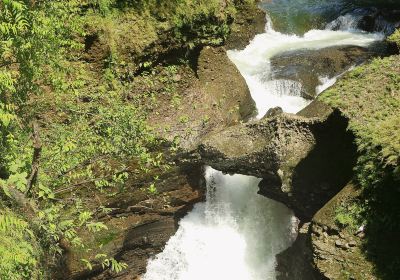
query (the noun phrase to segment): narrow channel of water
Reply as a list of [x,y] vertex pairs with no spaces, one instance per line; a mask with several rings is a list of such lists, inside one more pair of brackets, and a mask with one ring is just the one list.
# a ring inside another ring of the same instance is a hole
[[169,241],[164,251],[149,263],[144,280],[178,280],[223,279],[262,280],[275,278],[275,255],[290,245],[295,236],[292,227],[292,216],[291,211],[281,204],[265,198],[257,194],[259,179],[250,176],[236,175],[231,176],[207,167],[205,174],[207,182],[207,197],[206,202],[197,204],[191,212],[180,221],[180,226],[177,232]]
[[[193,210],[180,221],[178,230],[166,245],[165,250],[148,262],[147,273],[143,276],[143,280],[218,280],[222,279],[245,280],[271,280],[276,279],[275,265],[276,266],[275,256],[289,246],[295,238],[296,221],[291,211],[281,204],[261,196],[257,194],[260,179],[241,175],[225,175],[207,166],[205,173],[207,184],[207,198],[205,202],[196,204]],[[383,39],[383,35],[362,32],[355,30],[312,30],[301,36],[283,34],[273,30],[269,21],[265,33],[256,36],[244,50],[234,50],[228,52],[229,57],[237,66],[247,83],[258,110],[258,117],[262,117],[269,108],[280,106],[284,111],[295,113],[305,107],[309,102],[301,97],[300,90],[302,85],[294,81],[282,79],[276,80],[272,79],[270,58],[280,53],[305,49],[319,49],[334,46],[357,46],[364,47]],[[317,94],[334,83],[336,77],[320,77],[321,84],[316,88]]]

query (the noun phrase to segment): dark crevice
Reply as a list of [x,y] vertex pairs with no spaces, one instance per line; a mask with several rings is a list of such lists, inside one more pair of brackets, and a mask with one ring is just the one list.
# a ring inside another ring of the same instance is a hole
[[299,163],[294,169],[292,179],[292,189],[290,193],[286,193],[281,190],[281,186],[282,182],[278,176],[272,174],[261,181],[260,185],[260,194],[261,194],[285,204],[292,209],[302,222],[309,222],[315,213],[320,209],[344,187],[353,176],[353,169],[356,162],[357,150],[354,141],[354,136],[351,132],[347,130],[348,120],[341,115],[339,111],[334,111],[325,122],[314,124],[311,128],[316,140],[313,150],[303,159]]

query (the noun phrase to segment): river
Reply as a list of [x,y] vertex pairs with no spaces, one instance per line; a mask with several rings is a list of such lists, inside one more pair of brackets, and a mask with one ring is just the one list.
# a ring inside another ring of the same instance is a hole
[[[195,280],[199,279],[216,280],[226,279],[249,280],[276,280],[276,255],[290,246],[295,239],[298,221],[290,210],[281,204],[257,194],[260,179],[242,175],[226,175],[209,167],[205,167],[205,176],[207,183],[206,201],[195,205],[194,209],[181,220],[177,232],[169,241],[162,252],[149,261],[143,280]],[[264,8],[270,11],[264,33],[257,35],[244,50],[228,50],[228,56],[235,64],[247,82],[251,94],[256,103],[258,113],[257,118],[264,116],[268,109],[279,106],[286,112],[297,113],[311,102],[303,98],[301,94],[302,83],[288,79],[274,79],[271,59],[279,54],[304,50],[316,50],[337,46],[352,46],[367,47],[384,38],[384,34],[363,32],[355,28],[356,16],[344,14],[336,20],[331,15],[349,7],[332,4],[332,1],[281,1],[276,4],[263,4]],[[334,84],[337,77],[319,75],[320,84],[315,88],[317,94]],[[280,18],[284,21],[279,24],[281,33],[273,28],[273,22]],[[289,20],[288,11],[296,8],[288,5],[295,2],[299,9],[290,14],[294,20]],[[297,15],[307,14],[308,22],[299,21]],[[310,27],[315,27],[320,29],[304,30]],[[292,27],[297,24],[302,26]]]

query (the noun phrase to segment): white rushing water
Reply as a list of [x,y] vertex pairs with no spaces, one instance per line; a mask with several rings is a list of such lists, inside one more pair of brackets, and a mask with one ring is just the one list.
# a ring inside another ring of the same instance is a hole
[[[295,82],[287,80],[273,80],[264,78],[271,76],[272,71],[270,61],[272,57],[285,52],[307,49],[315,50],[335,46],[353,46],[366,47],[373,43],[383,39],[385,35],[377,33],[369,33],[353,30],[346,31],[318,30],[312,30],[308,32],[303,36],[291,35],[284,34],[274,31],[271,24],[267,24],[265,33],[257,35],[244,50],[236,50],[228,51],[229,58],[235,63],[248,85],[252,96],[256,103],[259,118],[265,115],[268,109],[279,106],[286,112],[291,113],[296,113],[306,106],[309,102],[301,97],[301,86],[294,86]],[[321,89],[325,89],[335,82],[334,77],[324,77],[319,80],[328,83],[322,85],[316,90],[321,92]]]
[[[206,166],[207,196],[206,202],[196,204],[193,210],[180,221],[178,230],[166,245],[164,251],[149,261],[143,280],[219,280],[223,279],[242,280],[272,280],[276,278],[275,268],[276,264],[275,255],[290,246],[296,235],[296,221],[291,211],[281,204],[261,196],[257,194],[259,179],[253,177],[240,175],[227,175]],[[302,37],[275,32],[268,24],[265,33],[256,36],[243,51],[228,51],[229,57],[237,66],[247,83],[258,110],[258,117],[262,117],[269,108],[279,106],[286,112],[298,112],[309,103],[300,96],[301,84],[295,81],[266,79],[271,71],[270,60],[273,56],[283,52],[304,49],[318,49],[332,46],[345,45],[365,46],[382,39],[382,35],[348,31],[311,30]],[[316,90],[318,94],[335,82],[336,77],[320,77],[321,84]]]
[[[249,176],[238,175],[228,176],[207,166],[206,170],[207,190],[207,202],[197,204],[193,210],[180,222],[180,226],[177,232],[169,241],[163,252],[149,262],[144,280],[170,280],[174,279],[184,280],[225,279],[258,280],[275,279],[275,255],[290,245],[295,235],[292,229],[293,221],[291,211],[281,204],[265,198],[257,194],[259,179]],[[278,242],[270,242],[274,239]]]

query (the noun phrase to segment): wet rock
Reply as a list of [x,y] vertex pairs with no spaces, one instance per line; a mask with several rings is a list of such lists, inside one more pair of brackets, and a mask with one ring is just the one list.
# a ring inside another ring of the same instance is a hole
[[265,27],[266,19],[265,12],[257,7],[254,3],[243,1],[237,8],[239,12],[234,22],[231,27],[231,32],[226,40],[225,45],[227,49],[241,49],[245,48],[248,44],[254,37],[256,35],[265,31]]
[[[311,242],[310,236],[308,235],[310,224],[306,223],[300,228],[297,239],[291,247],[282,252],[276,256],[277,262],[277,272],[278,270],[277,280],[292,280],[296,279],[313,280],[317,280],[321,279],[317,272],[312,266],[313,256],[312,254],[310,240]],[[325,258],[325,256],[318,256],[321,258]]]
[[327,25],[327,28],[333,30],[338,30],[359,29],[368,32],[380,32],[389,35],[394,32],[396,28],[400,27],[400,10],[396,9],[392,9],[373,7],[367,8],[357,8],[339,17],[335,20]]
[[[73,248],[67,252],[62,275],[55,275],[54,279],[94,279],[98,280],[113,279],[134,279],[145,272],[148,258],[161,252],[169,238],[176,232],[179,220],[190,210],[194,204],[203,200],[205,187],[202,177],[203,172],[201,166],[191,166],[191,168],[185,168],[175,167],[160,175],[160,179],[157,185],[158,195],[151,198],[135,184],[127,186],[127,192],[108,199],[106,206],[110,208],[117,209],[100,220],[107,225],[108,230],[95,233],[82,232],[80,236],[86,244],[92,244],[92,250],[84,255],[79,249]],[[115,273],[109,270],[103,270],[94,256],[98,253],[106,253],[108,257],[113,257],[128,264],[128,268],[120,273]],[[92,259],[94,268],[90,271],[82,267],[80,259],[83,258]],[[99,246],[102,248],[97,252]]]
[[351,67],[361,63],[375,55],[380,50],[368,49],[351,46],[341,46],[337,47],[333,47],[317,50],[307,50],[283,53],[276,56],[271,59],[272,74],[273,78],[296,81],[302,83],[302,96],[307,99],[313,99],[317,94],[316,90],[317,86],[321,85],[321,78],[331,78],[339,75],[346,71]]

